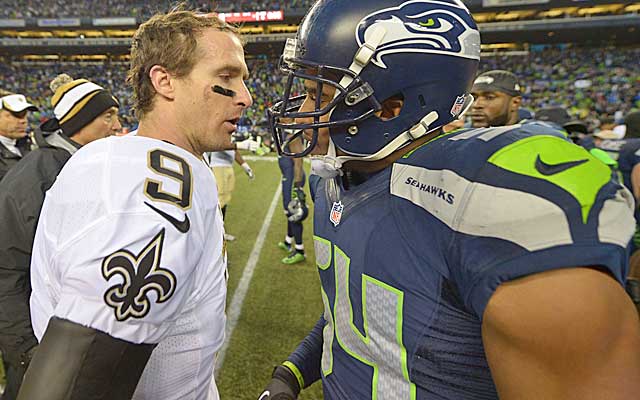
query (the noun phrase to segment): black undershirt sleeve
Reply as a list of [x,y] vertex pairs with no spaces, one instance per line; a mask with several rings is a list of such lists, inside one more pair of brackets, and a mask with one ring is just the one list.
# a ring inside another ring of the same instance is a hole
[[28,369],[17,399],[20,400],[130,400],[148,360],[156,344],[137,344],[115,338],[103,332],[74,323],[70,321],[53,317],[49,322],[47,329]]

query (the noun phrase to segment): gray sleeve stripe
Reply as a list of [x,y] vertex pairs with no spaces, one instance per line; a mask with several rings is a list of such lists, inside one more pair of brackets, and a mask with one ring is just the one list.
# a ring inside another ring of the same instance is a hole
[[422,208],[457,232],[484,237],[492,237],[510,241],[530,251],[534,251],[573,243],[569,223],[565,213],[559,206],[548,200],[529,193],[471,182],[450,170],[431,170],[420,167],[405,165],[394,165],[391,183],[391,194],[408,200]]

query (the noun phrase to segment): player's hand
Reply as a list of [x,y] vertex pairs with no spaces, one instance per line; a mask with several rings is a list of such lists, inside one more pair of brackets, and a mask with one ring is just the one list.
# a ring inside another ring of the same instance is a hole
[[254,178],[255,177],[252,169],[247,162],[245,162],[240,166],[242,167],[249,178],[249,179],[253,180]]
[[308,208],[306,204],[306,195],[301,187],[294,187],[292,194],[292,200],[288,203],[287,208],[289,214],[288,219],[291,222],[299,222],[304,220],[308,215]]
[[257,400],[296,400],[300,391],[299,384],[295,376],[290,369],[285,366],[280,365],[275,368],[270,382]]
[[252,152],[254,152],[260,148],[261,143],[258,141],[252,139],[248,139],[240,142],[236,142],[236,149],[241,150],[248,150]]

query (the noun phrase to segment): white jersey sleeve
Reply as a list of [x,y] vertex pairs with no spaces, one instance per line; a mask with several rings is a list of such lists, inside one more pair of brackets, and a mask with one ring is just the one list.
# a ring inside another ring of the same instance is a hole
[[67,164],[46,197],[37,231],[31,268],[33,287],[31,306],[34,331],[39,339],[43,336],[49,319],[54,316],[97,329],[118,338],[137,343],[158,343],[170,333],[177,320],[205,304],[216,312],[203,323],[214,328],[205,343],[222,343],[224,328],[224,303],[226,295],[226,256],[224,248],[222,218],[217,205],[216,186],[211,172],[201,160],[173,145],[145,137],[128,136],[97,141],[82,148]]

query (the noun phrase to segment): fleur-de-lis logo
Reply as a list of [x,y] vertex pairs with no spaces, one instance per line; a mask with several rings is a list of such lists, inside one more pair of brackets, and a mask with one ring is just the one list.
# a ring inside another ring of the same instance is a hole
[[136,256],[124,249],[118,251],[105,258],[102,265],[102,275],[108,281],[115,275],[122,276],[123,282],[110,287],[104,294],[105,303],[114,309],[116,319],[121,322],[131,318],[143,318],[149,313],[151,305],[148,296],[149,291],[155,291],[157,295],[156,303],[162,303],[168,300],[174,293],[177,281],[175,275],[170,271],[160,267],[161,256],[165,231],[164,229]]

